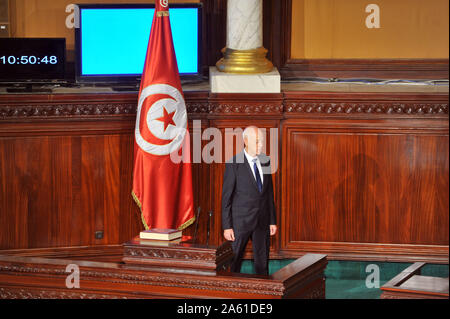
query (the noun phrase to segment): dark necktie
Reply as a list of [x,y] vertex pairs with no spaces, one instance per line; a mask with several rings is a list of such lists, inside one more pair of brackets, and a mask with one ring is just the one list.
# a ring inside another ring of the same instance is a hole
[[254,167],[255,176],[259,192],[262,192],[262,183],[259,171],[256,163],[257,159],[253,159],[253,163],[254,163],[253,167]]

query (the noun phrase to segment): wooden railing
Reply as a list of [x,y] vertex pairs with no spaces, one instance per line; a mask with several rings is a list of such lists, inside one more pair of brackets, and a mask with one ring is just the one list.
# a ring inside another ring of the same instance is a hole
[[[88,247],[52,249],[0,251],[0,298],[71,298],[76,299],[92,298],[96,299],[111,298],[240,298],[244,299],[263,298],[273,299],[288,298],[325,298],[325,284],[324,271],[327,264],[326,255],[308,254],[296,260],[270,276],[261,276],[220,271],[205,274],[186,271],[179,272],[149,269],[144,266],[134,267],[122,262],[123,249],[120,245],[110,247]],[[67,277],[74,274],[76,268],[80,287],[71,288],[67,286]]]

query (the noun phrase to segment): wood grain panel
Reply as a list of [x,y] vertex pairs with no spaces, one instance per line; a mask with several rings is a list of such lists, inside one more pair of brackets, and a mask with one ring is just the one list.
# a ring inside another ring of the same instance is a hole
[[448,252],[448,191],[449,187],[448,178],[449,166],[447,149],[449,141],[445,121],[435,124],[434,130],[425,130],[420,121],[411,121],[402,130],[400,124],[386,120],[378,122],[377,126],[381,131],[376,132],[369,121],[355,125],[355,121],[329,119],[320,121],[309,119],[297,119],[284,122],[283,164],[282,209],[284,232],[281,249],[311,249],[314,242],[315,249],[330,249],[330,243],[348,244],[349,248],[357,243],[369,249],[366,244],[433,245],[445,255],[445,246]]
[[[207,227],[209,219],[208,214],[212,206],[212,197],[211,186],[212,182],[211,175],[211,167],[203,162],[200,157],[194,156],[194,151],[202,150],[208,142],[202,139],[202,133],[209,125],[208,120],[203,117],[190,116],[195,119],[200,126],[195,125],[195,129],[193,121],[189,121],[189,128],[191,143],[191,162],[193,181],[194,210],[196,218],[199,217],[192,226],[187,228],[183,231],[183,235],[195,237],[195,243],[207,243]],[[211,229],[211,233],[214,233],[213,229]],[[199,216],[198,213],[200,208]]]
[[[273,175],[279,230],[271,244],[271,258],[296,258],[308,252],[328,254],[329,259],[448,262],[448,156],[448,94],[293,92],[274,94],[211,94],[207,92],[185,92],[192,143],[200,143],[202,150],[211,140],[194,139],[193,120],[201,120],[201,134],[208,127],[219,129],[225,144],[225,130],[255,125],[266,129],[275,128],[278,134],[278,171]],[[133,131],[135,122],[136,94],[73,94],[69,95],[13,95],[0,95],[0,249],[120,244],[133,238],[143,228],[139,210],[131,198],[133,163]],[[207,243],[208,210],[212,210],[210,244],[220,244],[223,240],[221,225],[221,195],[224,164],[203,162],[193,164],[194,206],[203,208],[198,225],[198,243]],[[222,152],[222,162],[241,150],[239,133],[230,153]],[[185,230],[186,235],[194,235],[194,225]],[[95,239],[95,231],[103,231],[103,239]],[[249,248],[246,258],[252,257]]]
[[[287,182],[296,183],[297,187],[291,189],[290,195],[293,199],[292,205],[288,209],[292,212],[297,210],[301,213],[293,217],[291,227],[302,225],[300,231],[291,228],[289,232],[291,241],[321,241],[438,244],[448,244],[444,229],[449,219],[438,220],[435,215],[448,207],[448,198],[439,194],[439,190],[448,188],[448,181],[439,177],[441,168],[435,157],[437,146],[448,144],[448,137],[411,136],[354,134],[350,135],[312,134],[292,133],[291,160],[289,166],[294,168],[293,174],[289,176]],[[427,229],[435,229],[433,233],[423,233]]]
[[[10,231],[1,232],[0,247],[5,248],[12,247],[25,248],[101,244],[107,242],[118,242],[130,239],[130,231],[137,233],[136,224],[128,215],[132,215],[134,210],[130,193],[131,183],[132,153],[128,144],[132,143],[131,135],[125,139],[120,135],[108,135],[104,136],[85,136],[65,137],[59,136],[4,138],[0,139],[1,151],[2,203],[2,220]],[[104,239],[95,239],[94,235],[95,231],[104,231]]]

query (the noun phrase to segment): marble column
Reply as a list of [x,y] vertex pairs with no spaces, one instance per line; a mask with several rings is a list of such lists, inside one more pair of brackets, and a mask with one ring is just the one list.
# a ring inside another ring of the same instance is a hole
[[216,65],[219,71],[229,73],[253,74],[256,73],[266,73],[272,71],[273,67],[272,63],[266,59],[267,50],[263,46],[263,5],[262,0],[228,0],[227,5],[227,40],[226,47],[222,50],[224,57]]
[[227,25],[227,48],[235,50],[247,50],[256,49],[262,46],[263,40],[263,11],[262,0],[228,0]]

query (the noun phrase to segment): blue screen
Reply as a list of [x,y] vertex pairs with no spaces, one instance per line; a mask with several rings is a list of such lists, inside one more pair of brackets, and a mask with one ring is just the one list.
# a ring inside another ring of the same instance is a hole
[[[80,12],[81,22],[81,76],[140,75],[143,71],[154,12],[154,9],[146,8],[82,8]],[[198,73],[198,8],[170,8],[170,19],[176,56],[180,74]]]

